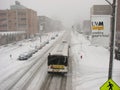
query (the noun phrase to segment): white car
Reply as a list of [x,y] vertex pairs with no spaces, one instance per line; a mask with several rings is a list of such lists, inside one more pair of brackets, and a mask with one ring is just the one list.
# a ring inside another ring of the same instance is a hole
[[21,60],[26,60],[32,56],[32,53],[24,52],[26,53],[20,54],[18,59]]

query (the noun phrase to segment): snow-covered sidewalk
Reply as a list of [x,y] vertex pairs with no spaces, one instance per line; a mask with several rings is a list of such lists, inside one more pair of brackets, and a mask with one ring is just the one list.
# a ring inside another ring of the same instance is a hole
[[[83,35],[79,34],[75,32],[72,32],[71,35],[72,37],[71,42],[71,46],[72,54],[74,58],[73,63],[73,74],[72,72],[73,78],[73,90],[100,90],[100,88],[108,79],[108,75],[109,59],[109,50],[103,47],[96,47],[91,45],[90,42],[91,41],[86,40]],[[113,69],[113,75],[112,79],[120,86],[120,61],[116,60],[114,60]]]

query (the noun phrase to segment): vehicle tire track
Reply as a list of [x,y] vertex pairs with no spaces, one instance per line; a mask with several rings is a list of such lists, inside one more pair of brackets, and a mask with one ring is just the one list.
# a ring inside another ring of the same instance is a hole
[[61,85],[60,86],[60,90],[66,90],[67,80],[67,76],[62,76]]
[[[30,71],[34,65],[38,63],[39,60],[40,62],[40,60],[45,54],[49,53],[50,49],[51,51],[53,46],[52,44],[47,50],[45,50],[43,54],[40,54],[42,55],[37,58],[35,58],[35,59],[32,64],[31,62],[25,69],[26,70],[20,70],[16,71],[16,73],[9,75],[5,80],[4,78],[5,81],[4,82],[0,84],[0,90],[13,90],[14,86],[17,85],[18,82],[29,72],[30,72]],[[33,74],[29,77],[30,80],[25,81],[25,83],[23,87],[25,86],[25,88],[28,87],[29,82],[31,82],[31,79],[32,81],[34,75],[35,75],[36,72],[33,73],[32,71]],[[59,37],[58,41],[54,42],[53,44],[54,44],[60,40],[60,39]],[[21,88],[16,88],[18,89],[16,90],[21,90]],[[47,60],[43,60],[42,64],[45,63],[43,62]],[[20,87],[22,85],[18,86]],[[8,82],[9,80],[9,84]]]
[[41,88],[39,89],[42,90],[49,90],[49,87],[52,80],[54,76],[55,75],[47,75],[47,76]]

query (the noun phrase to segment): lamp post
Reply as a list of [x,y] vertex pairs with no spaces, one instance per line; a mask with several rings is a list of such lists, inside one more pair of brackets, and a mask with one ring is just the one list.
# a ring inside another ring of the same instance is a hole
[[115,15],[116,11],[115,13],[116,7],[116,0],[113,0],[113,1],[112,5],[108,0],[104,0],[108,3],[109,3],[109,4],[112,8],[112,21],[111,19],[112,23],[111,33],[110,46],[110,54],[109,67],[108,75],[108,79],[112,79],[112,75],[113,63],[113,59],[114,45],[114,40],[115,26]]
[[42,40],[42,34],[43,26],[44,25],[40,24],[40,43]]

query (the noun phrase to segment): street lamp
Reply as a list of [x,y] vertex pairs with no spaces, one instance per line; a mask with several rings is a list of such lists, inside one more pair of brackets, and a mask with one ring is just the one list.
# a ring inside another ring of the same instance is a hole
[[113,56],[114,44],[114,40],[115,26],[115,16],[116,4],[116,0],[113,0],[113,1],[112,5],[108,0],[104,0],[108,3],[109,3],[109,4],[112,8],[112,21],[111,19],[112,23],[111,33],[111,37],[110,41],[111,39],[110,44],[110,54],[109,67],[108,75],[108,79],[111,79],[112,77],[113,61]]
[[42,40],[42,34],[43,28],[43,24],[40,24],[39,28],[40,26],[40,43]]

